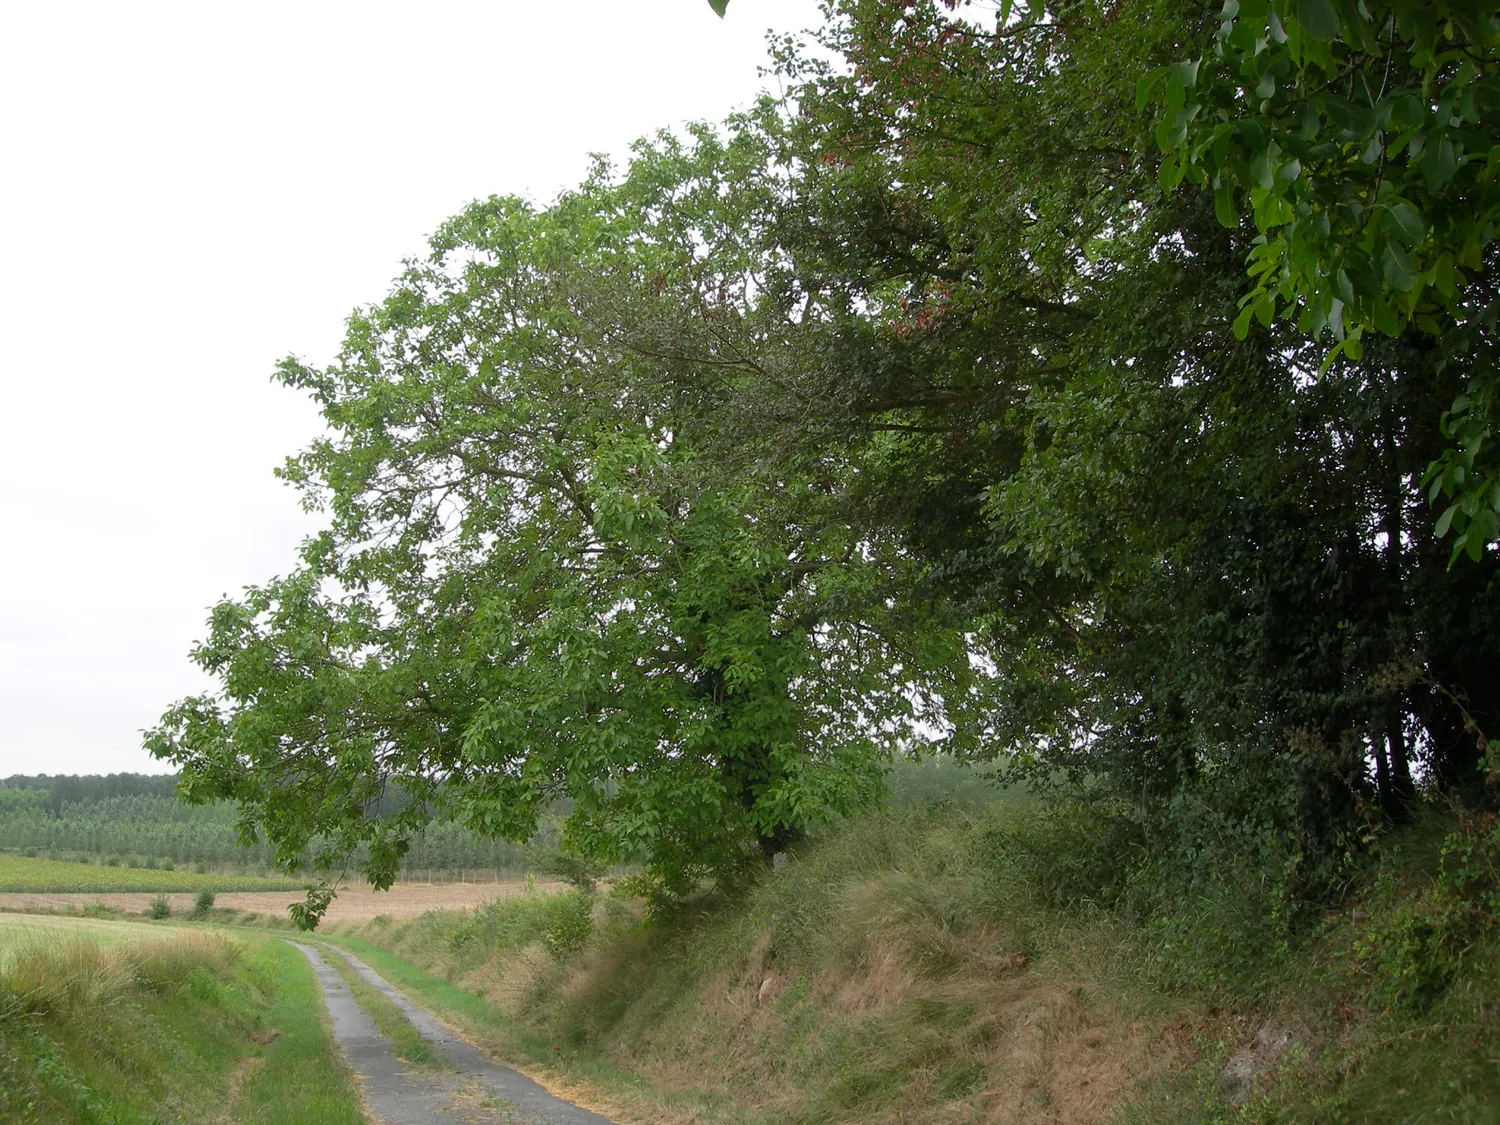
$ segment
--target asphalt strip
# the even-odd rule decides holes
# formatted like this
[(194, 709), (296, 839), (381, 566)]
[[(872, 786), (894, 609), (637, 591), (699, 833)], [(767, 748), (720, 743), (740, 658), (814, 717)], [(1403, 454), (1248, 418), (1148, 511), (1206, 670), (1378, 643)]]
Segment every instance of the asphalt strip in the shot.
[(421, 1072), (408, 1067), (392, 1053), (391, 1045), (377, 1030), (337, 971), (324, 958), (322, 950), (291, 941), (308, 958), (319, 981), (335, 1038), (360, 1081), (367, 1110), (379, 1125), (612, 1125), (607, 1119), (556, 1097), (524, 1075), (500, 1065), (454, 1035), (429, 1012), (415, 1005), (358, 959), (339, 950), (361, 977), (398, 1006), (416, 1030), (456, 1068), (456, 1073)]

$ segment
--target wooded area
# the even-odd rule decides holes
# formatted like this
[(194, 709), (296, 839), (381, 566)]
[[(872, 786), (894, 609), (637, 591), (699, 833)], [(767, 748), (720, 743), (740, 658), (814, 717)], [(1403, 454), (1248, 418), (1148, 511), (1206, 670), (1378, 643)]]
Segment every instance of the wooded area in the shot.
[[(279, 377), (321, 406), (329, 434), (282, 469), (327, 523), (293, 572), (216, 607), (196, 660), (222, 688), (172, 707), (147, 745), (180, 766), (189, 798), (240, 800), (282, 860), (365, 847), (369, 879), (388, 885), (427, 819), (450, 816), (483, 836), (527, 840), (549, 801), (571, 799), (563, 845), (599, 863), (643, 862), (642, 887), (662, 902), (793, 846), (811, 827), (871, 801), (890, 757), (940, 747), (1085, 809), (1097, 860), (1079, 892), (1104, 901), (1183, 880), (1244, 890), (1286, 923), (1338, 892), (1367, 843), (1426, 800), (1492, 808), (1500, 694), (1495, 442), (1496, 13), (1483, 2), (1050, 2), (988, 10), (954, 3), (835, 0), (816, 40), (777, 42), (773, 65), (784, 92), (722, 123), (654, 137), (549, 206), (493, 197), (448, 220), (384, 301), (352, 316), (342, 354), (326, 368), (287, 359)], [(395, 784), (413, 800), (382, 816), (378, 798)]]

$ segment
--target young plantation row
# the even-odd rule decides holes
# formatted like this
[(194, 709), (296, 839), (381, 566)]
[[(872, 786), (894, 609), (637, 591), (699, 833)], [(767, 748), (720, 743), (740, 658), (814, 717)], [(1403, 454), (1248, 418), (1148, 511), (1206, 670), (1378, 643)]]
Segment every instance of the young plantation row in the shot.
[[(55, 814), (40, 792), (0, 789), (0, 796), (10, 795), (18, 799), (0, 802), (0, 851), (51, 858), (87, 857), (100, 863), (128, 856), (135, 866), (237, 866), (259, 870), (271, 866), (271, 854), (262, 838), (245, 847), (237, 834), (235, 807), (226, 802), (190, 807), (171, 796), (155, 794), (120, 796), (63, 805)], [(406, 863), (408, 870), (436, 873), (520, 871), (526, 867), (523, 849), (506, 841), (483, 840), (454, 822), (435, 822), (413, 841)]]

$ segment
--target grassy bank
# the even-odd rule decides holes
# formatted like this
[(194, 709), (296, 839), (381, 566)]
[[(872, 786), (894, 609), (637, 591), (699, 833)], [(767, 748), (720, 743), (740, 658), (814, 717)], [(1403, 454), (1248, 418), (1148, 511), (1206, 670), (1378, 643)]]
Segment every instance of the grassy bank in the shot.
[(68, 1125), (100, 1122), (129, 1125), (174, 1121), (252, 1121), (271, 1125), (358, 1125), (363, 1122), (354, 1085), (323, 1029), (315, 980), (302, 955), (284, 943), (201, 932), (151, 933), (152, 940), (125, 936), (146, 927), (120, 923), (119, 933), (58, 935), (54, 928), (31, 932), (16, 924), (0, 932), (7, 954), (0, 966), (0, 1121), (8, 1125)]
[(232, 891), (268, 891), (300, 889), (302, 883), (284, 878), (111, 866), (98, 866), (54, 860), (0, 854), (0, 893), (94, 893)]
[(404, 923), (372, 922), (336, 933), (391, 980), (447, 1012), (504, 1054), (577, 1080), (654, 1120), (817, 1122), (1482, 1122), (1500, 1119), (1500, 946), (1485, 924), (1464, 930), (1459, 945), (1446, 941), (1433, 872), (1450, 823), (1434, 819), (1394, 836), (1339, 908), (1293, 928), (1271, 926), (1247, 892), (1183, 895), (1174, 910), (1147, 914), (1058, 892), (1076, 884), (1082, 854), (1062, 826), (1037, 809), (972, 812), (930, 807), (886, 812), (848, 825), (739, 895), (708, 897), (648, 926), (632, 904), (603, 896), (510, 900), (473, 912), (439, 912)]

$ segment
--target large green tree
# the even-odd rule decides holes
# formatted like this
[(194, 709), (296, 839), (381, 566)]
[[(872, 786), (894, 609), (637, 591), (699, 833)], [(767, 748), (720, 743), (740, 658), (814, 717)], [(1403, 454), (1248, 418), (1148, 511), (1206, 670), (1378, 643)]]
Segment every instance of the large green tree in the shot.
[(779, 59), (795, 108), (762, 124), (792, 175), (768, 230), (785, 307), (803, 310), (808, 332), (798, 375), (760, 393), (766, 425), (843, 449), (870, 524), (892, 528), (927, 562), (922, 582), (965, 606), (1001, 657), (1005, 690), (991, 721), (988, 751), (1039, 779), (1074, 777), (1198, 856), (1204, 848), (1274, 858), (1298, 893), (1336, 885), (1338, 860), (1371, 809), (1401, 817), (1419, 782), (1476, 797), (1483, 785), (1481, 731), (1500, 727), (1499, 597), (1494, 552), (1452, 570), (1419, 484), (1449, 440), (1438, 423), (1469, 377), (1428, 333), (1381, 337), (1324, 369), (1328, 342), (1297, 317), (1245, 317), (1246, 259), (1264, 243), (1252, 222), (1226, 224), (1222, 194), (1162, 181), (1155, 110), (1135, 101), (1140, 79), (1213, 48), (1219, 8), (1195, 2), (1005, 4), (991, 22), (947, 4), (842, 0), (813, 51), (787, 45)]
[[(619, 186), (604, 172), (548, 209), (499, 198), (473, 206), (439, 230), (429, 259), (413, 263), (384, 303), (353, 316), (341, 358), (325, 370), (287, 361), (280, 377), (319, 402), (332, 435), (289, 463), (286, 473), (331, 520), (296, 572), (218, 606), (196, 658), (223, 690), (177, 704), (148, 739), (154, 752), (179, 764), (190, 797), (236, 799), (288, 864), (318, 841), (330, 861), (366, 845), (365, 875), (388, 886), (413, 835), (434, 814), (455, 817), (482, 835), (527, 840), (549, 801), (570, 799), (563, 844), (595, 861), (641, 861), (658, 891), (671, 895), (789, 845), (810, 825), (856, 806), (878, 792), (882, 761), (908, 740), (938, 738), (968, 704), (973, 679), (963, 635), (896, 601), (909, 562), (890, 540), (838, 517), (829, 480), (782, 461), (772, 474), (710, 472), (702, 445), (721, 424), (711, 406), (751, 328), (733, 313), (727, 268), (707, 269), (703, 227), (664, 205), (674, 186), (660, 153)], [(678, 339), (681, 299), (711, 331)], [(412, 799), (382, 816), (378, 798), (393, 783)]]
[(1147, 72), (1138, 86), (1141, 102), (1154, 93), (1166, 103), (1155, 137), (1167, 153), (1160, 180), (1169, 189), (1184, 181), (1212, 194), (1220, 221), (1237, 228), (1243, 208), (1259, 233), (1247, 257), (1253, 287), (1242, 297), (1235, 330), (1243, 337), (1254, 317), (1267, 327), (1276, 316), (1294, 319), (1302, 333), (1329, 342), (1328, 364), (1343, 354), (1358, 362), (1368, 334), (1425, 333), (1447, 364), (1468, 381), (1442, 422), (1448, 443), (1426, 472), (1433, 498), (1448, 497), (1438, 518), (1442, 534), (1453, 533), (1454, 553), (1477, 561), (1500, 533), (1500, 466), (1496, 462), (1495, 431), (1500, 411), (1500, 369), (1492, 352), (1496, 313), (1493, 275), (1500, 206), (1500, 10), (1489, 0), (1226, 0), (1207, 50)]

